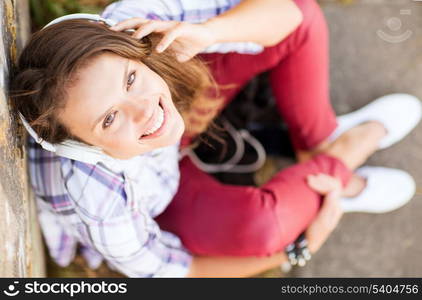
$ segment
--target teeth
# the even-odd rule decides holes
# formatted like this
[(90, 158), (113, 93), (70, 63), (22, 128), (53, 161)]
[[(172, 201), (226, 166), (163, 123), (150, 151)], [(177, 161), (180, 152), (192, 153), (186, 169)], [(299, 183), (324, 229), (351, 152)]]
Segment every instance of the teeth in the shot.
[(162, 125), (164, 120), (164, 112), (160, 105), (157, 119), (154, 125), (142, 135), (144, 136), (149, 135), (153, 133), (159, 129)]

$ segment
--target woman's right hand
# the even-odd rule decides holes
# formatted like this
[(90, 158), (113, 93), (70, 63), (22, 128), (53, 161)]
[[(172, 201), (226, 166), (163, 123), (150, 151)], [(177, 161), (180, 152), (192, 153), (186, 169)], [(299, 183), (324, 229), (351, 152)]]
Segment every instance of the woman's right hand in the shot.
[(324, 196), (323, 202), (320, 210), (316, 218), (308, 228), (306, 232), (306, 237), (308, 241), (308, 246), (311, 253), (315, 253), (323, 244), (332, 232), (337, 226), (343, 214), (343, 211), (340, 205), (340, 199), (342, 192), (342, 186), (340, 180), (325, 174), (318, 174), (316, 175), (309, 175), (307, 178), (308, 185), (315, 191)]
[(216, 38), (213, 33), (204, 23), (200, 24), (193, 24), (186, 22), (173, 21), (151, 20), (135, 17), (123, 21), (109, 28), (115, 31), (135, 30), (132, 36), (137, 39), (139, 39), (153, 32), (161, 33), (163, 36), (161, 40), (156, 47), (157, 52), (164, 52), (168, 47), (172, 47), (176, 54), (177, 59), (181, 62), (187, 61), (202, 51), (216, 42)]

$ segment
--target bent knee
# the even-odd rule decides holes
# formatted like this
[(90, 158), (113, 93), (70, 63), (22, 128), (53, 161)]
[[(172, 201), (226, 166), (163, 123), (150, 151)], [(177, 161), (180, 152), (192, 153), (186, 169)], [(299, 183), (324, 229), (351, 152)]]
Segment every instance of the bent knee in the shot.
[[(316, 0), (294, 0), (295, 3), (299, 9), (301, 13), (301, 24), (300, 22), (301, 27), (307, 27), (311, 25), (312, 23), (312, 26), (325, 25), (325, 18), (320, 6), (317, 2)], [(317, 23), (317, 20), (321, 20), (319, 21)], [(322, 20), (323, 22), (320, 21)]]

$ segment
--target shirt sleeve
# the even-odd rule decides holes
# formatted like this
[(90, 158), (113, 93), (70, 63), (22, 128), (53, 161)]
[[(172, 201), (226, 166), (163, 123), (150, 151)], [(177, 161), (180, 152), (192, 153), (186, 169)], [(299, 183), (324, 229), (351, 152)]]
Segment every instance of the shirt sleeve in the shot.
[(64, 267), (68, 266), (75, 257), (77, 246), (77, 240), (73, 235), (68, 233), (65, 226), (61, 223), (57, 214), (52, 211), (51, 206), (47, 202), (36, 195), (35, 199), (37, 206), (38, 221), (40, 225), (46, 245), (52, 258), (59, 266)]
[[(132, 17), (137, 17), (155, 20), (166, 20), (183, 21), (191, 23), (202, 23), (232, 8), (241, 2), (241, 0), (209, 0), (205, 1), (193, 0), (158, 0), (154, 1), (146, 0), (122, 0), (108, 5), (102, 13), (102, 17), (110, 19), (119, 22)], [(263, 46), (252, 42), (234, 42), (232, 43), (218, 43), (204, 49), (203, 53), (219, 53), (236, 52), (246, 54), (255, 54), (263, 51)]]
[(130, 207), (125, 190), (124, 178), (101, 167), (75, 162), (69, 173), (65, 174), (67, 188), (69, 195), (74, 202), (76, 211), (82, 222), (83, 228), (80, 232), (82, 239), (87, 241), (98, 252), (104, 257), (109, 265), (129, 277), (185, 277), (189, 269), (192, 257), (182, 245), (178, 237), (170, 233), (161, 231), (156, 223), (142, 206)]

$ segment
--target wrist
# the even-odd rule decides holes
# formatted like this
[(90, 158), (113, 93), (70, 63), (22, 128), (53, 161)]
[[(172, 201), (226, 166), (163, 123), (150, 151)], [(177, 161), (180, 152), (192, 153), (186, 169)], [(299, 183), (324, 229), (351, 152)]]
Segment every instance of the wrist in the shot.
[(296, 265), (301, 267), (305, 266), (307, 261), (311, 260), (311, 252), (310, 250), (308, 241), (305, 235), (305, 233), (302, 233), (294, 242), (288, 245), (285, 249), (285, 253), (289, 262), (291, 266), (296, 266)]

